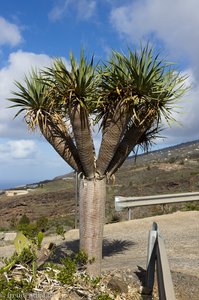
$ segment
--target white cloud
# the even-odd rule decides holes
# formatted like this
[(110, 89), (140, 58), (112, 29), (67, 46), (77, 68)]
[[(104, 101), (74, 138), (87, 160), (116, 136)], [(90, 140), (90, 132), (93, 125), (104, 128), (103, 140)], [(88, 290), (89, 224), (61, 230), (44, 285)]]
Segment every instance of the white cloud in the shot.
[(66, 0), (60, 4), (56, 4), (51, 10), (48, 15), (49, 19), (54, 22), (59, 20), (63, 18), (71, 2), (71, 0)]
[(10, 140), (6, 142), (0, 144), (0, 161), (4, 162), (8, 160), (17, 159), (34, 159), (34, 158), (38, 151), (37, 148), (36, 143), (32, 140)]
[(182, 107), (179, 114), (175, 114), (176, 119), (183, 125), (181, 126), (173, 125), (171, 129), (164, 130), (162, 134), (168, 136), (167, 143), (176, 143), (199, 138), (198, 127), (199, 129), (198, 108), (198, 104), (199, 86), (198, 82), (199, 76), (199, 29), (199, 23), (198, 12), (199, 4), (197, 0), (182, 1), (180, 0), (141, 0), (139, 1), (133, 1), (129, 4), (119, 6), (112, 8), (110, 19), (111, 22), (122, 38), (127, 38), (129, 42), (135, 44), (141, 41), (154, 39), (155, 42), (161, 42), (167, 50), (169, 59), (178, 60), (185, 58), (185, 65), (189, 65), (189, 70), (185, 71), (190, 77), (190, 81), (194, 84), (191, 90), (180, 103)]
[(192, 59), (198, 63), (199, 41), (199, 23), (198, 12), (199, 4), (197, 0), (182, 1), (180, 0), (143, 0), (139, 1), (134, 1), (130, 4), (117, 7), (112, 9), (110, 19), (113, 25), (119, 33), (127, 37), (131, 42), (135, 43), (144, 39), (148, 39), (152, 36), (164, 43), (168, 49), (172, 52), (172, 56), (177, 55), (175, 56), (188, 55)]
[[(62, 173), (66, 173), (69, 169), (63, 161), (50, 145), (41, 138), (41, 134), (30, 135), (25, 122), (22, 116), (12, 120), (17, 110), (6, 108), (12, 104), (6, 99), (12, 96), (11, 91), (15, 89), (14, 81), (16, 80), (22, 82), (24, 75), (30, 71), (32, 67), (42, 68), (51, 65), (52, 59), (47, 55), (18, 51), (10, 54), (6, 66), (0, 69), (0, 161), (1, 165), (0, 180), (0, 189), (3, 185), (19, 183), (16, 178), (20, 178), (20, 183), (34, 182), (32, 181), (45, 179), (52, 176), (56, 176)], [(69, 63), (65, 60), (66, 65), (69, 69)]]
[(41, 141), (24, 139), (22, 140), (8, 140), (0, 143), (0, 162), (1, 166), (0, 179), (0, 189), (18, 185), (36, 182), (42, 180), (54, 178), (56, 176), (67, 173), (72, 170), (70, 168), (48, 143)]
[(6, 108), (12, 104), (8, 101), (6, 99), (12, 96), (11, 93), (15, 88), (14, 81), (22, 81), (24, 74), (30, 71), (32, 67), (36, 68), (37, 67), (39, 68), (50, 65), (52, 60), (49, 56), (42, 54), (37, 54), (26, 52), (21, 51), (17, 51), (10, 54), (6, 67), (0, 69), (0, 97), (1, 101), (0, 110), (0, 137), (6, 137), (6, 138), (10, 137), (17, 138), (27, 136), (27, 129), (25, 124), (20, 117), (13, 121), (13, 118), (15, 114), (16, 110)]
[(199, 139), (199, 135), (198, 130), (199, 126), (198, 111), (198, 104), (199, 86), (195, 77), (193, 73), (189, 68), (185, 73), (190, 75), (187, 81), (187, 84), (192, 83), (192, 86), (188, 92), (180, 99), (178, 103), (176, 103), (176, 107), (172, 115), (176, 122), (170, 122), (170, 128), (163, 118), (163, 127), (165, 128), (161, 133), (162, 136), (167, 137), (163, 140), (157, 140), (158, 144), (164, 144), (173, 145), (182, 143), (188, 141)]
[[(49, 144), (44, 142), (41, 138), (41, 134), (30, 135), (25, 122), (22, 116), (12, 120), (17, 110), (7, 108), (11, 103), (5, 99), (11, 97), (11, 90), (15, 89), (14, 81), (16, 80), (22, 82), (24, 75), (28, 73), (31, 69), (36, 67), (41, 68), (51, 65), (52, 60), (49, 56), (42, 54), (38, 54), (20, 51), (18, 51), (10, 54), (8, 61), (5, 67), (0, 70), (0, 161), (1, 165), (0, 180), (0, 187), (8, 183), (12, 184), (17, 182), (16, 178), (20, 178), (20, 183), (25, 183), (48, 178), (48, 176), (58, 175), (62, 173), (66, 173), (69, 169), (63, 161)], [(66, 60), (65, 62), (68, 68), (69, 68), (68, 62)]]
[(16, 25), (7, 21), (7, 20), (2, 17), (0, 17), (0, 45), (9, 44), (7, 45), (15, 46), (19, 44), (22, 40), (22, 38), (19, 27)]
[(73, 13), (74, 12), (78, 19), (82, 20), (86, 20), (90, 18), (94, 15), (96, 8), (96, 1), (92, 0), (75, 0), (77, 1), (70, 0), (67, 0), (63, 1), (59, 4), (55, 5), (49, 13), (48, 16), (51, 21), (55, 22), (65, 17), (68, 11), (69, 12)]
[(91, 18), (93, 15), (95, 11), (96, 7), (96, 1), (82, 0), (81, 0), (77, 2), (77, 8), (78, 18), (81, 19), (85, 20)]

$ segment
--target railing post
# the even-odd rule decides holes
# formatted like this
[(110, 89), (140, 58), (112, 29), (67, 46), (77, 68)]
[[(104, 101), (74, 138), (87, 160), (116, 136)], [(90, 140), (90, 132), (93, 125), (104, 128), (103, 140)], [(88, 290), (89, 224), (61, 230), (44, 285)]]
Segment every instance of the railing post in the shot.
[(79, 198), (78, 200), (79, 196), (79, 185), (78, 174), (79, 173), (75, 172), (75, 229), (79, 228), (78, 227), (78, 219), (79, 219), (78, 214), (78, 210)]
[(132, 220), (132, 210), (129, 206), (128, 209), (128, 220)]
[(159, 299), (164, 300), (176, 300), (172, 281), (170, 269), (166, 252), (164, 242), (161, 236), (158, 233), (157, 242), (158, 240), (157, 255), (157, 271), (158, 275), (157, 277), (158, 285)]
[(147, 257), (146, 276), (146, 283), (144, 288), (143, 289), (142, 293), (145, 294), (149, 295), (152, 294), (154, 283), (155, 268), (156, 254), (157, 236), (157, 224), (154, 222), (152, 226), (152, 228), (149, 232), (148, 245)]
[(148, 248), (147, 255), (146, 278), (145, 286), (142, 289), (142, 295), (146, 295), (152, 297), (153, 287), (154, 285), (155, 265), (157, 265), (157, 273), (158, 291), (160, 300), (175, 300), (175, 295), (169, 265), (165, 247), (164, 242), (158, 231), (157, 223), (154, 222), (152, 226), (152, 230), (149, 231)]

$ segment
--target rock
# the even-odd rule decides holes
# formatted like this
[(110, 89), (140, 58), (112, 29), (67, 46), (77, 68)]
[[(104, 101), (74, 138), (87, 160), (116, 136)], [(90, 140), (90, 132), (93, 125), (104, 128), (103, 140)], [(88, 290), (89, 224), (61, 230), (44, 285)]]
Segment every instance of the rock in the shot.
[(80, 300), (83, 298), (81, 297), (74, 291), (72, 291), (69, 295), (67, 292), (67, 294), (62, 291), (57, 291), (59, 292), (54, 293), (52, 297), (51, 296), (50, 300), (67, 300), (65, 299), (70, 300)]
[(50, 300), (61, 300), (61, 294), (62, 293), (58, 292), (56, 293), (52, 296)]
[(16, 232), (8, 232), (6, 233), (5, 234), (4, 241), (14, 241), (15, 238), (17, 234)]
[(5, 237), (5, 233), (4, 232), (0, 232), (0, 242), (2, 239), (3, 241)]
[(71, 292), (69, 296), (67, 297), (70, 297), (66, 299), (70, 300), (80, 300), (83, 298), (81, 297), (75, 292)]
[(47, 243), (45, 243), (42, 248), (46, 248), (45, 249), (51, 250), (56, 246), (55, 243), (49, 242)]
[(118, 278), (114, 277), (108, 282), (108, 283), (107, 287), (111, 289), (113, 291), (120, 293), (128, 293), (128, 285), (123, 281)]
[(50, 243), (46, 244), (45, 244), (43, 248), (38, 251), (37, 258), (37, 267), (38, 269), (47, 261), (50, 256), (52, 252), (52, 250), (55, 245), (56, 244)]
[(37, 268), (39, 269), (46, 261), (49, 257), (51, 253), (51, 251), (47, 249), (43, 248), (44, 249), (39, 250), (37, 256), (37, 262), (36, 260), (37, 264)]
[(67, 300), (65, 299), (70, 300), (78, 300), (82, 298), (70, 298), (68, 297), (68, 293), (65, 292), (64, 289), (62, 289), (54, 293), (52, 297), (51, 296), (50, 300)]

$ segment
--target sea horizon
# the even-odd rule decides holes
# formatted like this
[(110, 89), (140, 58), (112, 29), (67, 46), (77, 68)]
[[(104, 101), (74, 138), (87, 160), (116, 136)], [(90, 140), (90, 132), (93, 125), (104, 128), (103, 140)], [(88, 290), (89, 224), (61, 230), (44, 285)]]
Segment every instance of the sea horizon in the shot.
[(27, 184), (31, 184), (30, 183), (23, 181), (12, 181), (8, 182), (0, 182), (0, 190), (11, 189), (21, 186), (26, 186)]

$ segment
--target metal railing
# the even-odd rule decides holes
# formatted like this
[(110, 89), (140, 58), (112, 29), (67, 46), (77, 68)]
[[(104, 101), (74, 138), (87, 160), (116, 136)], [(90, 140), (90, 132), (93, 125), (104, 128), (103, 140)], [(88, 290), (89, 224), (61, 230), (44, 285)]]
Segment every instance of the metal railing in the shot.
[(158, 230), (158, 225), (154, 222), (151, 229), (149, 233), (148, 248), (147, 258), (146, 281), (145, 285), (142, 290), (142, 294), (152, 295), (154, 285), (155, 269), (156, 265), (157, 276), (158, 290), (160, 300), (176, 300), (175, 295), (169, 265), (165, 247), (164, 242)]
[(120, 211), (127, 208), (128, 210), (128, 218), (130, 221), (131, 217), (131, 209), (134, 207), (144, 206), (153, 205), (157, 205), (162, 204), (160, 205), (175, 203), (186, 202), (199, 201), (199, 192), (191, 192), (189, 193), (168, 194), (160, 195), (149, 196), (137, 197), (128, 197), (116, 196), (115, 199), (115, 209), (116, 211)]

